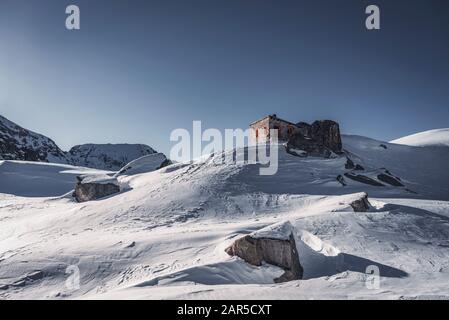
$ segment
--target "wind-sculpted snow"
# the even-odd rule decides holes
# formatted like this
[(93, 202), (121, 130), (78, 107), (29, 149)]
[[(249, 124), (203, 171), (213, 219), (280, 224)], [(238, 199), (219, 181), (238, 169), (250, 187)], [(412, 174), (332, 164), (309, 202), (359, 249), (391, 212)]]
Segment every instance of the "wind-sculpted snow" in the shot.
[(61, 196), (73, 190), (77, 180), (75, 176), (82, 175), (90, 175), (106, 174), (108, 172), (92, 169), (60, 164), (52, 164), (36, 162), (10, 161), (0, 161), (0, 193), (8, 194), (25, 197), (54, 197)]
[(444, 129), (436, 129), (418, 133), (391, 141), (391, 143), (403, 145), (429, 147), (433, 146), (436, 147), (449, 147), (449, 127)]
[[(215, 298), (252, 299), (262, 296), (267, 299), (372, 298), (413, 298), (431, 295), (446, 295), (449, 284), (449, 206), (447, 188), (449, 179), (441, 166), (448, 157), (442, 150), (429, 155), (432, 149), (393, 145), (365, 138), (343, 136), (344, 147), (352, 159), (366, 169), (360, 172), (375, 179), (378, 170), (386, 170), (401, 179), (405, 187), (376, 187), (348, 180), (345, 187), (335, 179), (345, 173), (346, 155), (333, 159), (295, 157), (280, 149), (279, 170), (275, 176), (260, 176), (257, 164), (219, 163), (213, 156), (190, 163), (174, 164), (150, 173), (117, 176), (122, 192), (116, 195), (91, 202), (77, 203), (71, 196), (47, 198), (18, 197), (10, 194), (0, 194), (0, 298), (119, 298), (154, 299), (167, 298), (210, 299)], [(237, 238), (286, 220), (291, 223), (305, 279), (276, 285), (271, 281), (283, 271), (267, 264), (260, 268), (248, 265), (238, 258), (228, 256), (224, 250)], [(350, 205), (359, 192), (368, 192), (371, 206), (368, 212), (355, 212)], [(367, 286), (366, 270), (373, 266), (379, 268), (381, 279), (379, 289)], [(46, 163), (27, 172), (30, 177), (21, 181), (30, 183), (32, 171), (37, 177), (35, 186), (44, 189), (46, 185), (37, 172), (48, 170)], [(80, 287), (66, 286), (70, 275), (66, 270), (79, 270)]]

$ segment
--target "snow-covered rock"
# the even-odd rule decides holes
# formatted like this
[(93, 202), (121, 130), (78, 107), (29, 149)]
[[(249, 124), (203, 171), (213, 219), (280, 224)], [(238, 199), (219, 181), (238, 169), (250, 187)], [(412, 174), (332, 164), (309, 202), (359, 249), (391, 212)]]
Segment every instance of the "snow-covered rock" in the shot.
[(357, 212), (365, 212), (369, 210), (371, 206), (370, 202), (369, 204), (368, 195), (365, 193), (360, 193), (355, 195), (357, 198), (353, 200), (350, 204), (354, 211)]
[(58, 163), (68, 163), (66, 155), (56, 144), (53, 140), (45, 136), (23, 128), (16, 124), (1, 116), (0, 117), (0, 160), (15, 160), (34, 161)]
[(107, 175), (89, 175), (85, 176), (77, 176), (78, 181), (75, 187), (74, 195), (76, 200), (79, 202), (83, 202), (95, 200), (103, 198), (120, 192), (119, 183), (115, 177), (111, 177)]
[(445, 128), (443, 129), (438, 129), (426, 131), (414, 134), (404, 137), (391, 141), (391, 143), (403, 145), (414, 146), (426, 147), (433, 146), (445, 146), (445, 147), (449, 146), (449, 128)]
[(261, 266), (263, 262), (265, 262), (284, 269), (284, 274), (274, 280), (274, 282), (283, 282), (301, 279), (303, 274), (303, 270), (300, 263), (293, 232), (293, 228), (290, 222), (282, 222), (268, 227), (262, 230), (243, 237), (238, 239), (230, 246), (225, 251), (232, 256), (238, 256), (250, 264), (257, 266)]

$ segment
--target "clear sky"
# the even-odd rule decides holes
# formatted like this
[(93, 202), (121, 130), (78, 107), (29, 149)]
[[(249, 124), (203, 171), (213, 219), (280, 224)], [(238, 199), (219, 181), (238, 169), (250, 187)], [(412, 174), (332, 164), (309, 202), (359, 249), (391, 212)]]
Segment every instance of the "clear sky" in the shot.
[[(202, 120), (205, 128), (246, 128), (250, 122), (272, 112), (292, 122), (328, 119), (339, 121), (343, 132), (388, 140), (420, 131), (449, 126), (449, 0), (378, 0), (374, 1), (352, 0), (131, 0), (127, 1), (99, 0), (0, 0), (0, 114), (23, 126), (51, 137), (65, 150), (76, 144), (87, 143), (145, 143), (165, 153), (170, 149), (169, 134), (175, 128), (191, 128), (193, 120)], [(370, 4), (378, 4), (381, 10), (381, 31), (367, 31), (365, 27), (365, 7)], [(65, 27), (65, 7), (70, 4), (79, 5), (81, 12), (81, 31), (68, 31)]]

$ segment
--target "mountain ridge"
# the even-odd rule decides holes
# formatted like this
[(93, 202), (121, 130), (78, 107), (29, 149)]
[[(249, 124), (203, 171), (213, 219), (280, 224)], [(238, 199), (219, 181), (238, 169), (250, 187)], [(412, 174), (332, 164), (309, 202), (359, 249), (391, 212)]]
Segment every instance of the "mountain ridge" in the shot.
[(126, 143), (116, 144), (97, 144), (91, 143), (73, 146), (69, 151), (65, 152), (50, 138), (46, 136), (27, 129), (0, 115), (0, 160), (10, 160), (31, 161), (66, 164), (86, 167), (96, 169), (116, 171), (119, 170), (128, 163), (140, 157), (156, 153), (158, 152), (146, 144), (130, 144)]

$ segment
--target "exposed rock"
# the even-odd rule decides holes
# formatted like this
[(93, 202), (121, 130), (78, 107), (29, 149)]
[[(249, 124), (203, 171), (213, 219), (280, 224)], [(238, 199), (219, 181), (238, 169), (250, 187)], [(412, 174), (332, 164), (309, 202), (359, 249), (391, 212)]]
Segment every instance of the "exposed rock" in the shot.
[(316, 121), (312, 124), (310, 136), (315, 139), (320, 143), (333, 152), (337, 154), (342, 154), (342, 144), (340, 132), (339, 125), (338, 123), (330, 120), (324, 120), (322, 121)]
[(125, 247), (127, 248), (131, 248), (135, 247), (136, 243), (134, 240), (133, 242), (132, 242), (127, 246)]
[(16, 124), (1, 116), (0, 117), (0, 160), (11, 160), (34, 161), (43, 162), (68, 163), (65, 153), (58, 147), (54, 141), (47, 137), (23, 128)]
[(406, 191), (413, 194), (418, 194), (418, 193), (414, 191), (407, 188), (404, 190)]
[(401, 178), (397, 176), (392, 174), (390, 171), (385, 169), (385, 171), (384, 169), (385, 173), (391, 176), (400, 181), (401, 181)]
[(385, 144), (381, 144), (378, 146), (384, 149), (388, 149), (388, 148)]
[(348, 157), (345, 165), (345, 169), (351, 170), (355, 168), (355, 165), (353, 161), (349, 158)]
[(358, 164), (355, 164), (351, 159), (347, 157), (347, 161), (345, 165), (345, 169), (351, 170), (362, 171), (364, 170), (364, 167)]
[(344, 175), (348, 178), (355, 181), (366, 184), (374, 186), (386, 186), (381, 183), (369, 177), (363, 175), (350, 173), (345, 173)]
[[(301, 279), (303, 274), (303, 269), (300, 263), (293, 234), (290, 230), (288, 237), (279, 237), (273, 234), (261, 235), (251, 234), (238, 239), (229, 247), (225, 251), (232, 256), (237, 256), (246, 261), (246, 262), (255, 266), (261, 266), (263, 262), (277, 266), (285, 270), (285, 273), (280, 277), (272, 280), (276, 282), (284, 282), (294, 280)], [(291, 226), (288, 222), (287, 226)]]
[(120, 192), (120, 188), (116, 178), (112, 178), (108, 177), (106, 178), (100, 177), (102, 178), (94, 177), (96, 178), (86, 177), (77, 177), (78, 181), (75, 188), (74, 196), (78, 202), (83, 202), (95, 200)]
[(365, 193), (363, 193), (360, 198), (350, 203), (351, 206), (355, 212), (365, 212), (369, 210), (371, 206), (368, 199), (368, 195)]
[(346, 182), (343, 176), (342, 175), (338, 175), (336, 179), (341, 185), (346, 186), (347, 186)]
[(287, 142), (287, 146), (296, 149), (303, 150), (312, 156), (329, 157), (334, 153), (337, 154), (342, 154), (342, 142), (338, 123), (330, 120), (325, 120), (321, 121), (316, 121), (311, 125), (302, 122), (295, 125), (301, 129), (293, 135)]
[(379, 174), (377, 177), (379, 180), (393, 186), (399, 187), (403, 187), (404, 185), (394, 177), (386, 174)]

